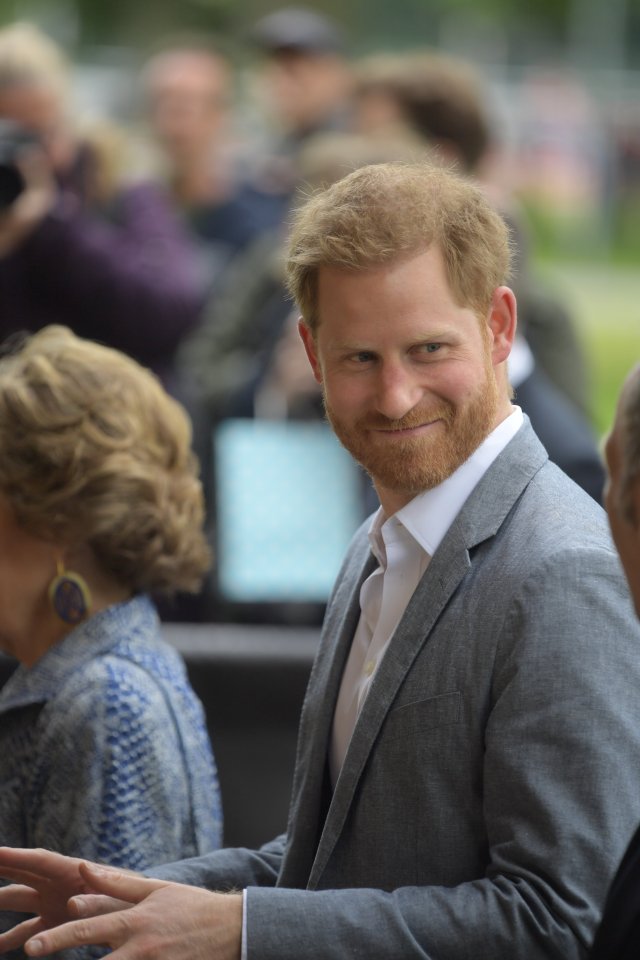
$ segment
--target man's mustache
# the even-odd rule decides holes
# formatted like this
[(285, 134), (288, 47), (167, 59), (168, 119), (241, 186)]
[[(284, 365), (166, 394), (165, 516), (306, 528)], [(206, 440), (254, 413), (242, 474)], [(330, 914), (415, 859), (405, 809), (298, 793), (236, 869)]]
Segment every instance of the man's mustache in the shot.
[(370, 430), (385, 430), (391, 432), (412, 429), (440, 420), (448, 424), (454, 419), (454, 410), (448, 406), (442, 406), (436, 409), (422, 410), (412, 410), (405, 416), (399, 419), (391, 419), (381, 414), (371, 414), (357, 421), (357, 427)]

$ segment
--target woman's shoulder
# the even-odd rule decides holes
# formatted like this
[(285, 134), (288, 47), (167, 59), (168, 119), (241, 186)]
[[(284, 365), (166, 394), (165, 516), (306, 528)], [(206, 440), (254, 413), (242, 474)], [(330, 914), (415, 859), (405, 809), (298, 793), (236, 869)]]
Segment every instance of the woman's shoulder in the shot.
[(164, 700), (168, 697), (192, 695), (184, 663), (179, 654), (164, 641), (159, 638), (122, 637), (107, 650), (98, 653), (83, 664), (82, 669), (71, 671), (55, 697), (69, 702), (69, 698), (108, 697), (111, 703), (125, 702), (133, 699), (143, 701)]
[(178, 652), (162, 639), (158, 631), (121, 631), (108, 645), (96, 646), (91, 656), (79, 658), (76, 663), (70, 662), (65, 675), (48, 700), (46, 708), (48, 714), (54, 713), (61, 704), (70, 720), (84, 713), (89, 717), (129, 706), (138, 710), (146, 706), (166, 710), (174, 699), (186, 700), (195, 699), (189, 683), (184, 663)]
[(83, 679), (94, 684), (109, 682), (114, 672), (123, 678), (129, 677), (137, 679), (143, 686), (167, 684), (181, 686), (187, 683), (185, 665), (179, 653), (162, 638), (160, 621), (154, 604), (146, 596), (138, 596), (126, 602), (103, 610), (89, 620), (73, 639), (74, 644), (67, 677), (69, 683)]
[(178, 741), (200, 738), (206, 725), (203, 708), (191, 687), (182, 656), (161, 637), (160, 622), (152, 604), (143, 598), (137, 598), (129, 603), (97, 616), (76, 639), (74, 656), (65, 657), (65, 671), (61, 672), (42, 712), (40, 726), (53, 736), (66, 728), (94, 730), (99, 738), (107, 730), (121, 729), (122, 725), (134, 727), (141, 736), (150, 735), (163, 728), (166, 737), (173, 728)]

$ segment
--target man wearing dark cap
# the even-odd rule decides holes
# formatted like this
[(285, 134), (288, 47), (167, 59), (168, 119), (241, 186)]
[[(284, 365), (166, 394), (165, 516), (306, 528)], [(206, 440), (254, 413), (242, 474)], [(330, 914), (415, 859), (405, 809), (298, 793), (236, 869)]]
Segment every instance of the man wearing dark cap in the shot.
[(339, 26), (323, 14), (304, 8), (286, 7), (267, 15), (255, 24), (249, 36), (265, 58), (263, 78), (274, 120), (282, 135), (275, 151), (280, 166), (293, 184), (296, 178), (297, 155), (303, 142), (314, 133), (344, 129), (347, 125), (352, 82), (351, 70), (346, 58), (344, 37)]
[(260, 19), (254, 27), (253, 36), (256, 43), (265, 49), (273, 51), (285, 49), (293, 50), (340, 53), (344, 51), (344, 38), (341, 30), (337, 24), (318, 12), (304, 8), (287, 7), (276, 11)]

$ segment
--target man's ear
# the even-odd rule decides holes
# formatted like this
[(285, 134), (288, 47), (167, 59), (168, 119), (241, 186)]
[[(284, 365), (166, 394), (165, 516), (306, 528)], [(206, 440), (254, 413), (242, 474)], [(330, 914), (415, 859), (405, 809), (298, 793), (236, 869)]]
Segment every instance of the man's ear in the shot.
[(487, 319), (487, 323), (492, 336), (492, 344), (491, 348), (492, 362), (494, 366), (506, 361), (511, 351), (516, 332), (517, 322), (517, 307), (515, 295), (508, 286), (499, 286), (494, 291)]
[(301, 316), (298, 321), (298, 330), (301, 338), (315, 378), (318, 383), (322, 384), (322, 376), (321, 367), (318, 358), (316, 341), (311, 330)]

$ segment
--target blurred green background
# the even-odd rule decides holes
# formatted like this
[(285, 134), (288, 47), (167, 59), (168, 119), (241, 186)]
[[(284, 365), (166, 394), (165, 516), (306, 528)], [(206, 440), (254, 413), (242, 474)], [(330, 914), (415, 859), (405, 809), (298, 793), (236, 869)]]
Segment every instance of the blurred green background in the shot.
[(613, 263), (596, 259), (577, 261), (562, 256), (553, 261), (545, 260), (539, 264), (540, 274), (566, 299), (580, 325), (580, 329), (588, 354), (593, 392), (592, 409), (594, 427), (600, 437), (610, 428), (621, 383), (631, 368), (640, 361), (640, 269), (636, 266)]
[[(587, 67), (602, 65), (616, 67), (640, 67), (640, 2), (634, 0), (506, 0), (331, 0), (318, 0), (305, 4), (330, 15), (345, 26), (355, 53), (374, 48), (415, 44), (418, 37), (425, 43), (439, 44), (446, 34), (466, 35), (474, 43), (476, 56), (482, 56), (485, 47), (501, 48), (507, 62), (521, 65), (552, 56), (566, 57)], [(129, 0), (0, 0), (0, 16), (4, 19), (33, 19), (62, 33), (79, 48), (94, 45), (129, 45), (142, 48), (156, 37), (176, 29), (202, 29), (240, 38), (248, 25), (260, 15), (287, 4), (271, 0), (156, 0), (134, 3)]]

